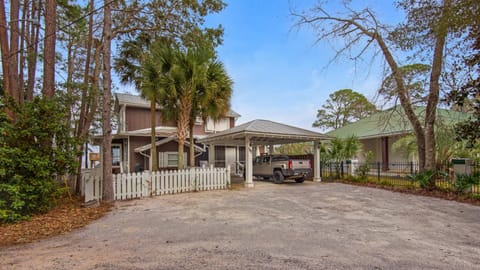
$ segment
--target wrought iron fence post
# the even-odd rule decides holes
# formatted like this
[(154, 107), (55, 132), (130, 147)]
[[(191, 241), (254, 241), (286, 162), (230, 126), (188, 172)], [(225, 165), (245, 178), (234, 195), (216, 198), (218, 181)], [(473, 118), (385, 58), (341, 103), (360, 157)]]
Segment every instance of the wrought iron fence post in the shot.
[(328, 166), (327, 170), (329, 174), (328, 173), (329, 178), (331, 178), (332, 172), (331, 165), (331, 161), (329, 164), (328, 162)]
[(322, 179), (323, 176), (323, 163), (324, 162), (320, 161), (320, 174), (319, 174)]
[(340, 174), (342, 175), (340, 175), (343, 180), (344, 176), (344, 166), (343, 159), (340, 163)]
[(380, 180), (381, 167), (381, 163), (379, 162), (377, 162), (377, 178), (379, 182)]
[(413, 161), (410, 161), (410, 174), (413, 175)]

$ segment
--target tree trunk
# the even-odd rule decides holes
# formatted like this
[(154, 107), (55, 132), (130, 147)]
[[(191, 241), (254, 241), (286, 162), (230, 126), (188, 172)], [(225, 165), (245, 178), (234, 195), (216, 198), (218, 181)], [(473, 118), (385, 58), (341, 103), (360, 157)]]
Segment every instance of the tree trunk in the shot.
[(11, 0), (10, 21), (10, 51), (8, 56), (9, 70), (9, 75), (10, 83), (9, 81), (10, 89), (10, 93), (12, 97), (13, 97), (17, 104), (19, 104), (19, 94), (18, 73), (19, 49), (19, 14), (20, 2), (17, 0)]
[[(66, 93), (67, 97), (71, 97), (73, 93), (73, 89), (72, 85), (73, 79), (73, 73), (75, 54), (73, 49), (73, 45), (70, 40), (67, 44), (67, 77), (65, 85), (66, 85)], [(73, 176), (73, 174), (69, 176), (69, 185), (72, 191), (76, 194), (80, 194), (80, 188), (81, 182), (77, 183), (76, 179), (81, 178), (82, 160), (81, 161), (82, 154), (79, 159), (77, 154), (77, 158), (79, 162), (79, 165), (77, 170), (78, 174)], [(72, 126), (72, 109), (69, 109), (66, 118), (68, 128)], [(73, 101), (71, 101), (68, 106), (71, 108), (73, 107)], [(78, 144), (75, 148), (81, 153), (83, 149), (78, 149)], [(74, 130), (70, 136), (75, 136), (75, 132)]]
[[(426, 155), (425, 168), (427, 170), (436, 171), (436, 145), (434, 127), (436, 116), (436, 111), (439, 98), (439, 80), (441, 75), (443, 62), (443, 55), (446, 39), (448, 15), (448, 11), (451, 5), (451, 1), (448, 0), (443, 1), (442, 14), (439, 23), (437, 27), (434, 51), (432, 65), (432, 70), (430, 76), (430, 87), (427, 102), (425, 121), (425, 150)], [(430, 182), (430, 187), (435, 187), (435, 177), (432, 178)]]
[[(74, 61), (76, 54), (74, 53), (73, 46), (72, 42), (68, 42), (67, 47), (67, 76), (65, 86), (66, 84), (66, 93), (67, 97), (71, 97), (73, 94), (73, 77)], [(71, 127), (72, 118), (72, 114), (71, 111), (73, 110), (68, 110), (67, 119), (67, 127)], [(73, 102), (70, 102), (70, 106), (71, 108)], [(73, 133), (72, 136), (74, 135)]]
[(195, 123), (194, 121), (190, 121), (189, 126), (189, 140), (190, 144), (189, 149), (189, 165), (190, 167), (194, 167), (195, 165), (195, 161), (194, 142), (194, 127)]
[[(97, 46), (95, 46), (94, 60), (95, 66), (91, 82), (90, 87), (89, 86), (90, 92), (88, 102), (86, 102), (90, 105), (86, 107), (88, 112), (85, 121), (85, 127), (79, 137), (84, 137), (86, 138), (88, 134), (89, 128), (94, 119), (95, 114), (97, 110), (99, 94), (98, 96), (98, 86), (99, 84), (98, 79), (100, 76), (101, 64), (101, 60), (100, 53), (102, 49), (101, 42), (98, 42)], [(77, 176), (77, 182), (76, 187), (80, 188), (81, 182), (81, 169), (79, 166)], [(76, 190), (77, 194), (80, 193), (80, 190)]]
[(400, 100), (401, 105), (408, 119), (412, 125), (416, 139), (417, 138), (419, 163), (420, 171), (423, 171), (425, 166), (425, 133), (420, 121), (414, 111), (411, 103), (408, 97), (407, 90), (405, 86), (404, 79), (401, 71), (393, 57), (388, 47), (379, 33), (369, 35), (373, 38), (375, 38), (390, 68), (394, 77), (396, 83), (397, 89), (397, 93)]
[(0, 0), (0, 45), (2, 60), (2, 65), (3, 85), (5, 96), (11, 96), (11, 91), (8, 58), (9, 60), (10, 51), (8, 41), (7, 25), (5, 11), (5, 5), (4, 0)]
[[(97, 97), (92, 95), (87, 99), (88, 91), (97, 87), (96, 83), (91, 82), (90, 77), (90, 60), (92, 51), (93, 35), (93, 24), (94, 4), (93, 0), (90, 0), (89, 7), (89, 13), (90, 11), (87, 37), (86, 44), (86, 56), (82, 89), (81, 96), (80, 112), (77, 130), (76, 135), (80, 140), (79, 146), (83, 151), (83, 141), (87, 139), (88, 131), (90, 127), (91, 121), (87, 121), (87, 114), (89, 113), (87, 109), (87, 103), (96, 102)], [(76, 189), (75, 191), (78, 195), (80, 192), (81, 178), (81, 166), (78, 169), (77, 176)], [(96, 67), (97, 69), (100, 63), (100, 59), (96, 59)], [(99, 71), (97, 70), (94, 76), (94, 81), (99, 75)], [(79, 164), (81, 164), (82, 154), (78, 155)], [(96, 49), (96, 54), (98, 54), (99, 48)], [(96, 106), (91, 110), (96, 111)]]
[[(28, 80), (27, 78), (26, 96), (26, 100), (33, 101), (33, 96), (35, 83), (36, 69), (37, 62), (38, 48), (40, 28), (40, 23), (36, 23), (32, 23), (29, 40), (29, 44), (27, 47), (27, 72)], [(40, 20), (41, 5), (42, 1), (32, 1), (31, 18), (32, 20), (36, 20), (39, 22)]]
[(185, 139), (182, 139), (178, 138), (178, 168), (179, 170), (184, 169), (184, 157), (183, 153), (184, 151), (184, 147)]
[(178, 168), (183, 170), (184, 166), (184, 145), (186, 138), (188, 135), (189, 123), (189, 119), (191, 108), (191, 101), (189, 95), (185, 93), (180, 99), (180, 110), (179, 117), (177, 123), (177, 129), (178, 145), (179, 143), (178, 150)]
[(43, 73), (44, 77), (43, 84), (43, 95), (47, 97), (53, 97), (55, 90), (55, 60), (56, 26), (56, 0), (46, 0), (45, 13), (45, 27), (44, 50), (44, 68)]
[(114, 197), (113, 191), (112, 170), (112, 157), (111, 148), (112, 138), (111, 115), (111, 49), (112, 29), (111, 6), (111, 2), (104, 0), (104, 18), (103, 41), (103, 110), (102, 114), (103, 130), (103, 141), (102, 145), (103, 155), (103, 180), (104, 184), (103, 199), (108, 202), (113, 201)]
[[(10, 1), (10, 22), (7, 24), (6, 17), (5, 3), (4, 0), (0, 0), (0, 43), (2, 58), (3, 85), (6, 96), (11, 96), (18, 105), (18, 98), (19, 100), (18, 89), (18, 46), (19, 26), (18, 28), (19, 20), (19, 12), (20, 4), (18, 0), (14, 0)], [(14, 115), (12, 111), (7, 111), (10, 118), (14, 121)], [(7, 30), (8, 26), (10, 30), (10, 36)]]
[(154, 94), (150, 101), (151, 103), (150, 107), (151, 121), (151, 155), (152, 163), (151, 161), (152, 166), (151, 171), (158, 171), (158, 161), (156, 143), (156, 131), (155, 133), (156, 127), (156, 98)]
[(19, 86), (18, 93), (19, 99), (19, 103), (22, 107), (23, 105), (25, 93), (24, 84), (24, 70), (26, 59), (26, 55), (24, 51), (25, 45), (26, 40), (28, 35), (27, 23), (28, 13), (29, 15), (28, 8), (29, 6), (27, 2), (24, 2), (24, 4), (22, 10), (21, 28), (20, 33), (20, 47), (19, 45), (20, 50), (19, 55), (20, 53), (19, 68), (19, 83), (18, 81)]
[(90, 86), (90, 65), (91, 51), (93, 35), (93, 1), (89, 1), (90, 8), (89, 12), (91, 13), (89, 17), (89, 22), (87, 38), (86, 45), (86, 56), (84, 72), (83, 84), (81, 90), (81, 98), (80, 109), (79, 122), (76, 136), (82, 140), (81, 135), (85, 126), (85, 120), (87, 112), (86, 110), (87, 104), (87, 96), (88, 90)]

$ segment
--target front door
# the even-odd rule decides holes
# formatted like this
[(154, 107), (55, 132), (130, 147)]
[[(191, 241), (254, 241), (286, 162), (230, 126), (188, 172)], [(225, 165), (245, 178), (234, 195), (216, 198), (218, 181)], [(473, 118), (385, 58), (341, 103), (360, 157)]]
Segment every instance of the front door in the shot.
[(230, 166), (231, 172), (234, 172), (236, 163), (236, 149), (232, 147), (226, 147), (225, 150), (225, 166)]

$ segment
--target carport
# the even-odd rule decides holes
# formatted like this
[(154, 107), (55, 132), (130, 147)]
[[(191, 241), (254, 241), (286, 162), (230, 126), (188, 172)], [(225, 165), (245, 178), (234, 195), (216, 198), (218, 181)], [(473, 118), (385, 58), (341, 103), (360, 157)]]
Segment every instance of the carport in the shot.
[(253, 187), (253, 157), (252, 148), (258, 146), (267, 146), (271, 147), (274, 145), (294, 143), (305, 142), (314, 142), (314, 181), (321, 181), (320, 170), (320, 142), (323, 140), (328, 140), (332, 137), (323, 134), (267, 120), (254, 120), (243, 124), (221, 132), (212, 134), (197, 141), (209, 145), (209, 160), (214, 160), (214, 152), (215, 145), (230, 146), (245, 146), (245, 186), (249, 187)]

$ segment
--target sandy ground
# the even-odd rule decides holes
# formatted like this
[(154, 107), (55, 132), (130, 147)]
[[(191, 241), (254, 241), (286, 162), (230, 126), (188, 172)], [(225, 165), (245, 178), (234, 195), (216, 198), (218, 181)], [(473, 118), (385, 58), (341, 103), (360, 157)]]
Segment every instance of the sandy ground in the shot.
[(480, 207), (432, 198), (396, 193), (388, 191), (334, 183), (322, 184), (313, 183), (276, 185), (259, 181), (254, 189), (242, 189), (173, 195), (131, 201), (117, 202), (113, 211), (103, 218), (75, 232), (34, 243), (0, 249), (0, 269), (349, 269), (480, 269)]

